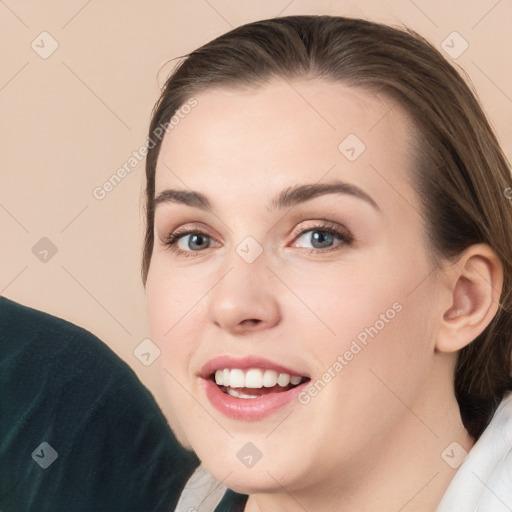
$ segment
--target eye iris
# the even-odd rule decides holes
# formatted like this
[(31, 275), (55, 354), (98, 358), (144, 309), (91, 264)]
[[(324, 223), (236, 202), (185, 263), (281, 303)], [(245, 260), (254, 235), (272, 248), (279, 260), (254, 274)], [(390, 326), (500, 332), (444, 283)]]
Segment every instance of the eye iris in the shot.
[(208, 239), (206, 236), (198, 234), (193, 234), (189, 236), (189, 240), (188, 245), (189, 249), (194, 250), (205, 248), (209, 247)]
[(330, 246), (333, 242), (333, 238), (332, 234), (320, 231), (312, 231), (312, 245), (316, 248), (322, 248)]

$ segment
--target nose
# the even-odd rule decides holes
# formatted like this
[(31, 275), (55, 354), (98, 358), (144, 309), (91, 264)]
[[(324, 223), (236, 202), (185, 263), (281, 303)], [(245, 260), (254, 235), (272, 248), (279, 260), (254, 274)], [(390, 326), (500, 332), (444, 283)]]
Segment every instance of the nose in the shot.
[(267, 329), (276, 326), (281, 320), (281, 311), (275, 288), (276, 284), (276, 278), (267, 266), (263, 254), (254, 262), (248, 263), (235, 254), (230, 261), (229, 270), (211, 292), (210, 314), (211, 320), (215, 325), (232, 334), (243, 334)]

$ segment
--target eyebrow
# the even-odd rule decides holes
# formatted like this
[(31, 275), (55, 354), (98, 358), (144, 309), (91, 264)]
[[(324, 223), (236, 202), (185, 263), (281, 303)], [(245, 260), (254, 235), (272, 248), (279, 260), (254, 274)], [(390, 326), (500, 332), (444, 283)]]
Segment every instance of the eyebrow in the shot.
[[(338, 180), (333, 182), (320, 184), (319, 183), (298, 185), (290, 187), (282, 191), (274, 198), (270, 201), (270, 209), (281, 209), (294, 206), (320, 196), (335, 193), (353, 196), (366, 202), (379, 212), (380, 210), (378, 205), (371, 196), (355, 185)], [(213, 211), (212, 205), (206, 196), (200, 192), (177, 189), (165, 189), (156, 196), (153, 201), (153, 207), (155, 210), (158, 205), (166, 203), (178, 203), (208, 211)]]

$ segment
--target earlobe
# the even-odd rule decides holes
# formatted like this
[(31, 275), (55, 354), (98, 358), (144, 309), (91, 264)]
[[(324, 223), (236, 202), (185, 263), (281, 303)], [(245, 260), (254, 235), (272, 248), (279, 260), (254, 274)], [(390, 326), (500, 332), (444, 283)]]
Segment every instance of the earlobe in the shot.
[(470, 343), (481, 334), (494, 317), (499, 307), (499, 300), (503, 284), (503, 270), (501, 262), (493, 250), (485, 244), (475, 244), (464, 251), (456, 263), (451, 266), (447, 272), (448, 285), (445, 289), (449, 306), (443, 313), (441, 324), (436, 345), (436, 349), (441, 352), (454, 352), (459, 350)]

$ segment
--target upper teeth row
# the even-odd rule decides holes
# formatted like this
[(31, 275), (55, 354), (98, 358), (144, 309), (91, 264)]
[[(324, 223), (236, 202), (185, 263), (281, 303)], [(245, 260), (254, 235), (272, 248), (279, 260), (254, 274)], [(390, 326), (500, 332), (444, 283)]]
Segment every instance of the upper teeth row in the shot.
[(217, 370), (215, 373), (215, 381), (217, 384), (234, 388), (252, 388), (273, 387), (277, 384), (283, 388), (289, 384), (296, 385), (302, 381), (302, 377), (296, 376), (292, 376), (286, 373), (279, 373), (273, 370), (263, 370), (255, 368), (246, 370), (238, 369), (229, 369)]

